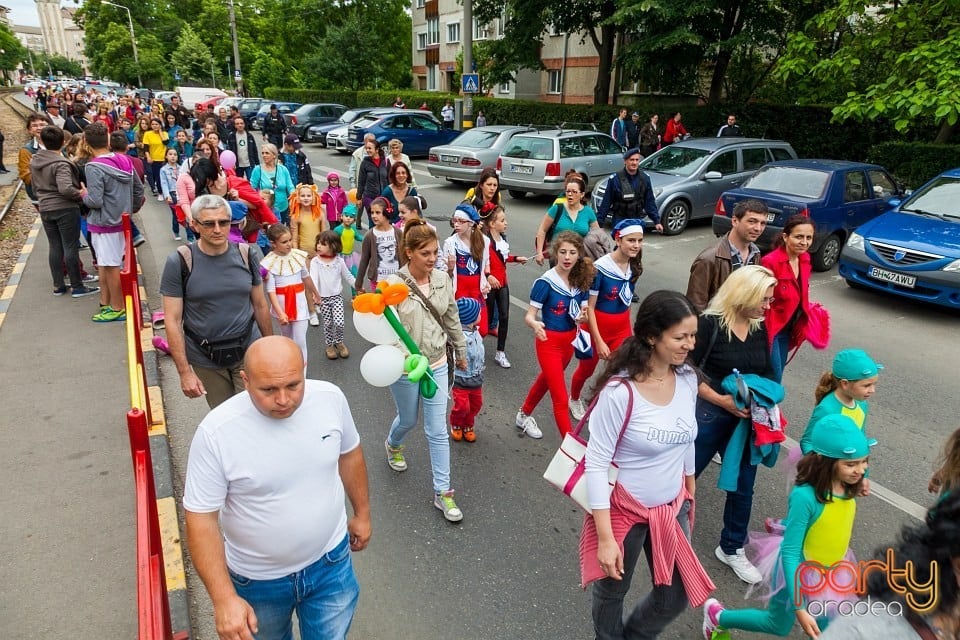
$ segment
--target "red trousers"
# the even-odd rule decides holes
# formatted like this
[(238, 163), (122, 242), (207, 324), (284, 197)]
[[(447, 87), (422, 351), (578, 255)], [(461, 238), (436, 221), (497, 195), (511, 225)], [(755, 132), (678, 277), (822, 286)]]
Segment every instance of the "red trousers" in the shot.
[(467, 388), (459, 387), (455, 385), (452, 390), (452, 394), (453, 404), (450, 416), (450, 425), (457, 427), (473, 428), (476, 417), (482, 408), (483, 400), (482, 387), (472, 388)]
[[(630, 312), (628, 308), (625, 312), (617, 314), (608, 314), (594, 310), (598, 331), (612, 352), (618, 348), (626, 339), (632, 335), (632, 328), (630, 322)], [(593, 358), (580, 360), (572, 378), (570, 396), (575, 399), (580, 399), (583, 387), (593, 374), (600, 360), (595, 345)]]
[(544, 396), (549, 390), (555, 420), (562, 439), (572, 428), (568, 407), (568, 395), (565, 379), (565, 370), (573, 356), (574, 351), (572, 342), (576, 333), (576, 329), (564, 332), (546, 331), (547, 341), (535, 340), (535, 349), (540, 371), (529, 391), (521, 409), (524, 414), (531, 414)]
[(482, 338), (488, 334), (487, 306), (486, 301), (483, 296), (480, 289), (481, 279), (481, 274), (477, 274), (472, 276), (468, 276), (457, 274), (457, 287), (455, 293), (455, 298), (475, 298), (480, 304), (480, 313), (478, 329)]

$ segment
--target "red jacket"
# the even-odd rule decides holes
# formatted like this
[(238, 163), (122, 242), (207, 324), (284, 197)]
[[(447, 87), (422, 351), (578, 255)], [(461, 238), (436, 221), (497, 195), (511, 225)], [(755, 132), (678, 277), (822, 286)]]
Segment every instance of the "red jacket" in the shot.
[(688, 132), (682, 123), (683, 122), (678, 123), (672, 118), (668, 120), (663, 137), (663, 142), (668, 143), (673, 143), (680, 137), (688, 134)]
[[(228, 189), (236, 189), (238, 193), (238, 198), (249, 204), (250, 210), (250, 214), (263, 225), (272, 225), (278, 222), (276, 216), (246, 179), (237, 177), (234, 171), (226, 171), (228, 184)], [(257, 233), (252, 233), (246, 238), (248, 242), (255, 243)]]
[(768, 340), (771, 345), (776, 335), (782, 331), (793, 316), (798, 307), (802, 309), (791, 335), (789, 347), (793, 349), (802, 343), (809, 310), (809, 285), (812, 269), (809, 254), (805, 252), (799, 256), (799, 264), (800, 282), (795, 278), (784, 247), (778, 247), (762, 258), (761, 264), (772, 271), (777, 280), (774, 292), (775, 300), (765, 315), (765, 322), (768, 335)]

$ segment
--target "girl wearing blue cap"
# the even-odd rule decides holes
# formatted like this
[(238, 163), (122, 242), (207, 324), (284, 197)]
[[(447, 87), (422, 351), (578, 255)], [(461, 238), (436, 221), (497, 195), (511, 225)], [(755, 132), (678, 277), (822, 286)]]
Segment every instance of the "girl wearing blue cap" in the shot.
[[(810, 451), (799, 462), (795, 486), (790, 493), (785, 531), (782, 536), (774, 534), (752, 541), (748, 549), (763, 573), (769, 596), (767, 609), (731, 610), (712, 598), (704, 604), (703, 633), (706, 640), (728, 637), (725, 630), (734, 628), (780, 636), (788, 636), (796, 619), (807, 637), (817, 637), (826, 623), (827, 604), (834, 606), (842, 599), (856, 598), (854, 577), (849, 570), (830, 572), (840, 561), (849, 560), (849, 545), (856, 513), (856, 497), (861, 491), (868, 463), (869, 449), (876, 441), (869, 440), (852, 419), (841, 414), (831, 414), (818, 421), (810, 439)], [(824, 582), (836, 587), (828, 592), (819, 588)]]
[(590, 292), (587, 320), (594, 348), (592, 357), (580, 360), (572, 378), (569, 406), (573, 418), (579, 421), (587, 410), (581, 396), (583, 387), (593, 374), (600, 358), (607, 361), (622, 342), (632, 335), (630, 308), (636, 283), (643, 270), (642, 259), (643, 224), (639, 219), (624, 219), (614, 227), (615, 250), (594, 262), (596, 273)]

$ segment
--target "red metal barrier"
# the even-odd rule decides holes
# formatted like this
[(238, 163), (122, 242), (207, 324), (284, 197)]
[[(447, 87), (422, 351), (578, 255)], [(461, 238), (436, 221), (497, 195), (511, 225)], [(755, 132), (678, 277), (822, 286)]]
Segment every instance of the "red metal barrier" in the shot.
[[(163, 552), (149, 439), (149, 429), (152, 424), (141, 340), (142, 334), (141, 307), (135, 253), (132, 241), (130, 215), (124, 214), (125, 257), (120, 277), (127, 313), (126, 330), (131, 403), (132, 407), (127, 413), (127, 424), (134, 472), (136, 503), (136, 548), (138, 620), (138, 640), (174, 640), (165, 576)], [(179, 633), (177, 639), (185, 639), (187, 634)]]

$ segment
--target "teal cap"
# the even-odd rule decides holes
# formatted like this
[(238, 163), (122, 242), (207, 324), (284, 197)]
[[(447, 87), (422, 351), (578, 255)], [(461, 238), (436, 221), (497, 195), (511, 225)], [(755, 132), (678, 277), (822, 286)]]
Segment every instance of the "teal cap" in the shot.
[(353, 204), (349, 204), (345, 206), (341, 213), (341, 216), (348, 216), (352, 217), (356, 219), (358, 211), (357, 210), (357, 206)]
[(867, 457), (870, 453), (870, 448), (878, 442), (874, 439), (868, 439), (857, 425), (850, 417), (840, 414), (831, 414), (822, 418), (814, 424), (811, 439), (811, 450), (826, 457), (837, 459), (857, 459)]
[(880, 370), (884, 368), (882, 364), (877, 363), (864, 351), (860, 349), (847, 349), (837, 353), (833, 362), (832, 373), (836, 378), (851, 381), (856, 381), (876, 376)]

